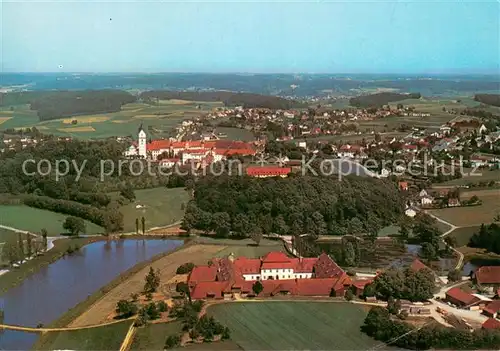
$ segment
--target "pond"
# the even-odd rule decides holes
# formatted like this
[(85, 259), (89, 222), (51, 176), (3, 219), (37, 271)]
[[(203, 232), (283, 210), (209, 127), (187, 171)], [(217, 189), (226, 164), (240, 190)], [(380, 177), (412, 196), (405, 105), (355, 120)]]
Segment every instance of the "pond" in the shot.
[[(121, 240), (96, 242), (83, 247), (79, 252), (61, 259), (45, 267), (41, 268), (38, 272), (27, 278), (23, 282), (0, 297), (0, 306), (4, 311), (4, 323), (9, 324), (35, 327), (39, 323), (46, 325), (58, 318), (68, 310), (87, 298), (91, 294), (107, 284), (122, 273), (139, 263), (161, 253), (171, 251), (183, 244), (183, 240), (160, 240), (156, 239), (140, 240), (127, 239)], [(7, 331), (2, 331), (0, 335), (0, 349), (15, 350), (28, 350), (38, 338), (38, 334)]]

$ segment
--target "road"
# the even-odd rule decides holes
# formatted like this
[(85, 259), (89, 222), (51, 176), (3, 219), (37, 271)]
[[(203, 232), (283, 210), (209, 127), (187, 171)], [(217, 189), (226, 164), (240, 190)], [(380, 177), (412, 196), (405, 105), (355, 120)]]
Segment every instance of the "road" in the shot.
[(118, 320), (114, 321), (97, 324), (93, 325), (76, 327), (52, 328), (45, 328), (25, 327), (21, 326), (4, 324), (0, 324), (0, 329), (15, 330), (15, 331), (38, 332), (52, 332), (71, 331), (85, 329), (89, 329), (101, 327), (110, 325), (122, 322), (128, 320), (132, 320), (136, 318), (135, 316), (127, 319)]
[(135, 333), (137, 328), (135, 327), (134, 323), (132, 323), (123, 341), (119, 350), (120, 351), (128, 351), (133, 341)]
[[(8, 226), (2, 225), (0, 225), (0, 228), (15, 232), (17, 233), (31, 235), (37, 238), (40, 238), (41, 236), (37, 234), (28, 231), (22, 230)], [(47, 251), (53, 248), (54, 246), (53, 242), (56, 240), (61, 239), (61, 237), (47, 237)]]
[[(455, 230), (459, 228), (459, 227), (452, 224), (440, 218), (429, 212), (425, 211), (426, 213), (438, 221), (450, 227), (451, 228), (440, 236), (444, 240), (445, 237)], [(454, 251), (459, 257), (459, 259), (456, 266), (455, 265), (455, 270), (459, 270), (462, 267), (464, 259), (464, 255), (459, 251), (453, 247), (446, 244), (446, 245)]]

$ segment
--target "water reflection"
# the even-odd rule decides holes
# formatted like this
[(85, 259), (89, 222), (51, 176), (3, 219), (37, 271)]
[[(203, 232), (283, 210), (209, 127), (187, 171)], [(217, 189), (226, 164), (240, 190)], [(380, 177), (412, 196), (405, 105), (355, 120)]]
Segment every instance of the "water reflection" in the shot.
[[(121, 273), (138, 263), (147, 260), (160, 253), (171, 251), (184, 242), (177, 240), (145, 240), (140, 245), (140, 250), (136, 250), (138, 240), (120, 240), (118, 244), (112, 246), (111, 242), (103, 241), (90, 244), (81, 249), (81, 251), (42, 268), (35, 274), (25, 279), (22, 284), (10, 290), (2, 297), (5, 314), (5, 324), (11, 324), (29, 326), (35, 326), (39, 323), (47, 324), (56, 319), (69, 309), (85, 299), (91, 294), (108, 283)], [(34, 341), (29, 333), (21, 333), (25, 338), (19, 336), (20, 334), (16, 332), (5, 331), (0, 337), (0, 348), (9, 350), (19, 346), (23, 349), (29, 349)]]

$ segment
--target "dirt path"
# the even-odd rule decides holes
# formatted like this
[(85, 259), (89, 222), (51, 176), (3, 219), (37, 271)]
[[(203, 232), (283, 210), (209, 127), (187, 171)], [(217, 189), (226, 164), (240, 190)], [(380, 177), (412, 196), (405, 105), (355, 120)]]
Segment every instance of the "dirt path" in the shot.
[(140, 293), (144, 285), (144, 278), (152, 266), (154, 270), (159, 269), (161, 274), (160, 278), (162, 283), (159, 290), (162, 291), (163, 285), (171, 279), (175, 274), (177, 268), (182, 264), (188, 262), (192, 262), (197, 265), (206, 264), (208, 260), (214, 257), (216, 253), (227, 248), (226, 246), (218, 245), (192, 245), (174, 252), (154, 262), (135, 274), (127, 280), (110, 291), (94, 304), (85, 312), (68, 325), (71, 327), (78, 327), (88, 325), (97, 324), (107, 320), (110, 315), (114, 312), (117, 302), (122, 299), (129, 299), (132, 293)]
[(53, 332), (72, 331), (85, 329), (89, 329), (102, 327), (123, 322), (123, 321), (136, 319), (135, 315), (134, 317), (108, 322), (93, 325), (89, 325), (80, 327), (75, 327), (53, 328), (43, 328), (25, 327), (21, 326), (13, 325), (0, 324), (0, 329), (14, 330), (17, 331), (36, 332), (40, 333), (47, 332)]
[(125, 337), (119, 350), (120, 351), (128, 351), (133, 341), (135, 333), (137, 328), (135, 327), (134, 323), (132, 323)]
[[(444, 238), (455, 230), (459, 228), (461, 227), (459, 227), (454, 225), (438, 217), (431, 213), (426, 211), (426, 213), (438, 221), (451, 227), (450, 228), (450, 229), (441, 235), (441, 237), (444, 242)], [(455, 268), (455, 270), (459, 270), (462, 267), (464, 259), (464, 254), (459, 251), (453, 247), (446, 244), (448, 246), (459, 256), (459, 259)]]

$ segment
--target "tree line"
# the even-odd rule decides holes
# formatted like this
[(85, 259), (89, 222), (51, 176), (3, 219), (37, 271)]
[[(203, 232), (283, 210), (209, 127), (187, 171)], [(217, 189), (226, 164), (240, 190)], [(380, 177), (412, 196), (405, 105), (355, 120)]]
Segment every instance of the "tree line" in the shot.
[(496, 223), (491, 223), (490, 225), (486, 225), (482, 224), (479, 229), (470, 239), (468, 246), (475, 248), (480, 248), (485, 249), (489, 252), (500, 254), (500, 225)]
[(391, 346), (395, 346), (407, 349), (417, 350), (440, 349), (465, 350), (491, 350), (498, 349), (500, 342), (500, 330), (487, 330), (479, 329), (472, 332), (444, 326), (438, 325), (434, 322), (419, 329), (401, 320), (394, 319), (388, 309), (376, 306), (372, 308), (368, 314), (361, 329), (363, 332), (377, 340), (387, 343)]
[(260, 108), (279, 109), (302, 108), (308, 107), (306, 106), (308, 105), (294, 100), (290, 100), (274, 96), (263, 95), (251, 93), (242, 93), (226, 91), (210, 91), (186, 92), (162, 90), (157, 90), (153, 91), (148, 91), (141, 93), (140, 98), (150, 101), (176, 99), (191, 101), (223, 102), (225, 106), (231, 107), (234, 106), (242, 106), (246, 108)]
[(341, 181), (334, 177), (306, 176), (297, 177), (256, 179), (249, 177), (205, 177), (196, 182), (194, 192), (194, 199), (188, 203), (182, 226), (185, 230), (198, 229), (208, 232), (213, 231), (219, 236), (248, 236), (253, 233), (261, 233), (294, 234), (307, 233), (315, 237), (322, 235), (342, 235), (355, 232), (375, 236), (379, 229), (394, 222), (401, 216), (403, 209), (403, 200), (396, 186), (387, 180), (357, 177), (344, 177)]
[(29, 103), (32, 110), (36, 110), (40, 121), (44, 121), (56, 119), (63, 117), (87, 114), (107, 113), (120, 111), (122, 105), (136, 101), (136, 97), (127, 92), (118, 90), (86, 90), (82, 91), (67, 91), (37, 92), (21, 92), (5, 93), (0, 96), (0, 105), (10, 105), (25, 104)]
[(363, 108), (376, 107), (380, 107), (389, 103), (409, 99), (418, 99), (421, 97), (421, 93), (416, 93), (406, 94), (386, 92), (381, 92), (383, 93), (379, 93), (354, 97), (349, 100), (349, 105)]
[(477, 94), (474, 96), (474, 100), (488, 105), (491, 105), (500, 107), (500, 94)]

